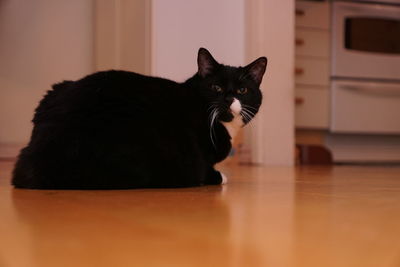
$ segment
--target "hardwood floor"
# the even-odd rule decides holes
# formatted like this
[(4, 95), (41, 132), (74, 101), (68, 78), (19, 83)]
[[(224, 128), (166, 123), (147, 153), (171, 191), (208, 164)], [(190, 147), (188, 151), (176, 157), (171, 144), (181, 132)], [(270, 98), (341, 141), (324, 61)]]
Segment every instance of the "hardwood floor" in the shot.
[(0, 162), (0, 267), (49, 266), (255, 266), (288, 266), (327, 267), (331, 266), (400, 267), (400, 167), (318, 167), (296, 168), (270, 167), (238, 167), (224, 168), (230, 179), (227, 185), (182, 189), (101, 191), (42, 191), (13, 189), (9, 184), (12, 162)]

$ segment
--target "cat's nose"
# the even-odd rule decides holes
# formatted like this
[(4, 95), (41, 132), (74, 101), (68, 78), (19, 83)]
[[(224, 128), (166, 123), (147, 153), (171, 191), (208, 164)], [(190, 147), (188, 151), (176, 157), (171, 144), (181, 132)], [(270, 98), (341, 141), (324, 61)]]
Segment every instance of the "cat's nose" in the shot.
[(233, 97), (231, 96), (226, 96), (225, 98), (225, 102), (230, 105), (233, 101)]

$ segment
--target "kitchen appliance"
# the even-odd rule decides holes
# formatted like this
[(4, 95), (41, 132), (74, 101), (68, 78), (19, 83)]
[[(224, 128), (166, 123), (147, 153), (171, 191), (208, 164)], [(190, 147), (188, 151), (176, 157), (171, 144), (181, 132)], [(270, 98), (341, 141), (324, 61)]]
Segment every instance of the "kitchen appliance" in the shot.
[(352, 133), (385, 134), (396, 134), (400, 133), (400, 83), (363, 81), (357, 80), (334, 80), (331, 87), (332, 91), (331, 100), (333, 111), (331, 117), (331, 131), (338, 133)]
[(389, 79), (400, 80), (400, 6), (366, 3), (338, 2), (333, 2), (333, 22), (332, 77), (344, 77), (374, 79)]
[(331, 108), (330, 131), (334, 133), (388, 134), (400, 134), (400, 0), (383, 1), (376, 1), (372, 2), (368, 1), (333, 1), (332, 6), (332, 48), (331, 85)]
[(331, 64), (330, 109), (329, 132), (326, 136), (325, 143), (331, 150), (335, 162), (350, 163), (400, 163), (400, 0), (390, 0), (354, 1), (332, 1), (332, 17)]

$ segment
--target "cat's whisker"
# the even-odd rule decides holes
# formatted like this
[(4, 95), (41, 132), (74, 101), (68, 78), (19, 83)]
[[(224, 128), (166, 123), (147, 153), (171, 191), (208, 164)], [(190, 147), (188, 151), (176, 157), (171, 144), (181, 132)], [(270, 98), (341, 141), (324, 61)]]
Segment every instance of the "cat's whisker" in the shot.
[(245, 113), (247, 113), (251, 115), (253, 117), (255, 117), (256, 114), (255, 113), (251, 111), (246, 108), (243, 109), (247, 112)]
[(244, 107), (241, 112), (242, 116), (244, 117), (247, 122), (247, 123), (251, 121), (254, 116), (255, 115), (251, 115), (253, 114), (246, 109)]
[(243, 111), (244, 110), (248, 113), (254, 117), (255, 115), (256, 114), (248, 109), (249, 108), (243, 107)]
[(212, 114), (211, 118), (210, 127), (210, 136), (212, 143), (214, 147), (215, 148), (216, 148), (215, 141), (214, 142), (215, 132), (213, 126), (214, 128), (214, 122), (215, 122), (218, 115), (218, 111), (217, 108), (214, 108), (211, 114)]
[(249, 115), (247, 115), (243, 113), (243, 115), (242, 113), (244, 120), (245, 118), (245, 123), (248, 123), (250, 120), (251, 119), (247, 116)]
[(243, 120), (244, 118), (244, 122), (245, 124), (247, 120), (248, 120), (245, 113), (244, 112), (240, 112), (240, 114), (242, 117)]
[(210, 113), (208, 116), (208, 119), (211, 123), (211, 120), (213, 113), (215, 109), (215, 107)]
[(243, 115), (245, 114), (240, 113), (240, 114), (242, 118), (242, 122), (245, 124), (246, 124), (247, 118)]
[(247, 118), (245, 119), (249, 118), (249, 115), (246, 111), (242, 110), (241, 114)]
[(241, 112), (247, 115), (249, 115), (250, 114), (246, 108), (242, 108)]
[(242, 104), (242, 107), (244, 107), (248, 109), (254, 110), (254, 112), (257, 112), (258, 109), (254, 107), (244, 104)]
[(254, 107), (246, 104), (242, 104), (242, 106), (249, 107), (253, 109), (257, 109)]
[(254, 120), (250, 119), (246, 121), (246, 127), (251, 127), (253, 121)]
[(216, 110), (216, 108), (213, 108), (210, 113), (209, 116), (210, 127), (211, 129), (214, 114)]
[(251, 114), (245, 113), (248, 119), (248, 121), (251, 121), (252, 120), (254, 116), (249, 115)]
[(245, 115), (246, 119), (251, 120), (252, 116), (246, 112), (244, 110), (243, 113)]
[(251, 113), (250, 112), (246, 110), (247, 111), (245, 111), (248, 116), (249, 116), (250, 120), (254, 118), (255, 114)]
[[(213, 108), (216, 108), (217, 107), (217, 103), (216, 102), (210, 106), (207, 110), (208, 111)], [(212, 101), (212, 103), (213, 103), (213, 102)]]

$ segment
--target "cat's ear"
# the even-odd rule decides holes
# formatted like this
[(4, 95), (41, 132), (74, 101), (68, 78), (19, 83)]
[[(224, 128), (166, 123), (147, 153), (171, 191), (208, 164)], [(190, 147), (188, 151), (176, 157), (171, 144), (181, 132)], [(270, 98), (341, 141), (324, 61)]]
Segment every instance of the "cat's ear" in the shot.
[(267, 58), (265, 57), (260, 57), (248, 65), (244, 67), (246, 73), (245, 76), (250, 78), (256, 82), (257, 84), (261, 84), (263, 76), (266, 70), (267, 62)]
[(210, 52), (206, 49), (204, 48), (200, 48), (198, 52), (198, 56), (197, 60), (198, 64), (198, 74), (203, 78), (208, 75), (212, 73), (219, 64), (218, 63), (212, 56)]

